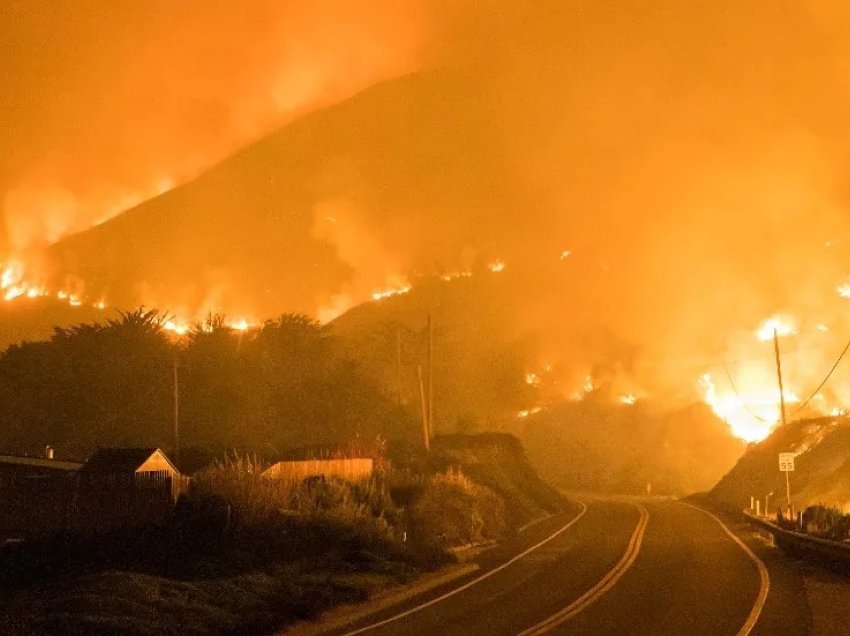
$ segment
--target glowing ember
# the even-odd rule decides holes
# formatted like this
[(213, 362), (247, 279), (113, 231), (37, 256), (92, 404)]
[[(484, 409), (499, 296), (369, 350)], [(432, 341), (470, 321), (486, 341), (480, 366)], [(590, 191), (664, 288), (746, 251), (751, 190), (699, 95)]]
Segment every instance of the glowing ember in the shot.
[(628, 405), (633, 405), (637, 403), (637, 397), (632, 394), (624, 394), (619, 397), (619, 401), (623, 404)]
[(517, 418), (526, 418), (530, 416), (538, 413), (542, 411), (542, 407), (537, 406), (530, 409), (522, 410), (517, 413)]
[(473, 275), (471, 271), (464, 270), (462, 271), (454, 271), (443, 274), (440, 277), (441, 280), (448, 282), (459, 279), (464, 278), (469, 278)]
[(488, 264), (488, 268), (490, 272), (497, 273), (504, 271), (505, 267), (505, 263), (499, 259), (498, 259)]
[(839, 295), (844, 298), (850, 298), (850, 283), (845, 283), (839, 286), (835, 289)]
[(571, 250), (563, 250), (560, 255), (560, 260), (564, 260), (568, 258), (571, 254)]
[(540, 378), (538, 374), (534, 372), (527, 372), (525, 378), (526, 384), (532, 386), (540, 384)]
[(766, 341), (773, 339), (775, 332), (780, 337), (797, 334), (797, 330), (795, 326), (789, 322), (784, 320), (778, 316), (774, 316), (765, 321), (759, 328), (756, 333), (759, 340)]

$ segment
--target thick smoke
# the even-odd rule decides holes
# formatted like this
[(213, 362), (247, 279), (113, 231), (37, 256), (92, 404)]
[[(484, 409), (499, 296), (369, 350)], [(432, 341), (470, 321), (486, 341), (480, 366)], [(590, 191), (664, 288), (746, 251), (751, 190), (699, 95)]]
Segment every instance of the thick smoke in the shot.
[(419, 67), (422, 45), (429, 26), (417, 2), (366, 2), (359, 0), (228, 3), (147, 1), (82, 3), (50, 0), (11, 0), (0, 7), (4, 35), (0, 56), (0, 199), (5, 223), (2, 252), (26, 256), (68, 234), (103, 221), (183, 181), (257, 137), (306, 112), (341, 99), (376, 82)]
[[(803, 397), (818, 384), (850, 330), (846, 302), (834, 290), (849, 275), (848, 158), (850, 154), (850, 43), (845, 36), (850, 13), (841, 2), (617, 2), (545, 2), (439, 3), (254, 3), (238, 11), (210, 10), (204, 2), (170, 13), (157, 3), (140, 3), (133, 17), (107, 3), (100, 12), (79, 17), (69, 3), (13, 4), (6, 10), (17, 33), (3, 62), (9, 94), (3, 97), (4, 163), (1, 176), (10, 246), (23, 250), (117, 211), (127, 193), (149, 193), (185, 177), (271, 127), (386, 78), (427, 67), (449, 69), (364, 98), (341, 113), (304, 126), (315, 135), (299, 141), (304, 161), (281, 162), (298, 175), (287, 183), (302, 208), (310, 206), (309, 239), (331, 247), (348, 272), (346, 281), (317, 293), (315, 307), (331, 314), (410, 273), (476, 269), (499, 257), (507, 264), (508, 311), (572, 365), (568, 374), (579, 387), (586, 374), (612, 376), (628, 390), (692, 397), (697, 377), (710, 368), (720, 382), (725, 360), (744, 390), (771, 380), (743, 369), (748, 359), (770, 360), (771, 351), (751, 335), (763, 319), (776, 313), (793, 317), (801, 335), (789, 347), (788, 382)], [(257, 172), (247, 160), (230, 176), (239, 184)]]
[[(381, 211), (358, 222), (406, 255), (408, 270), (430, 270), (452, 264), (450, 254), (471, 253), (502, 258), (513, 268), (524, 268), (515, 285), (527, 326), (547, 335), (569, 357), (590, 360), (574, 377), (593, 372), (594, 360), (608, 355), (591, 335), (603, 329), (630, 345), (607, 373), (630, 376), (633, 389), (691, 397), (698, 376), (708, 369), (728, 393), (723, 361), (743, 392), (773, 386), (771, 348), (752, 337), (759, 324), (774, 313), (791, 317), (801, 335), (786, 343), (788, 384), (804, 399), (831, 366), (850, 328), (845, 301), (835, 291), (847, 276), (850, 234), (848, 194), (850, 44), (844, 35), (849, 13), (842, 2), (744, 2), (722, 7), (714, 3), (622, 3), (579, 2), (505, 3), (469, 14), (441, 49), (449, 65), (460, 68), (475, 95), (469, 114), (458, 99), (457, 115), (476, 142), (466, 146), (469, 189), (488, 181), (492, 186), (492, 201), (479, 191), (470, 204), (466, 183), (453, 193), (459, 204), (397, 213), (390, 224)], [(840, 372), (831, 384), (834, 392), (847, 382)]]

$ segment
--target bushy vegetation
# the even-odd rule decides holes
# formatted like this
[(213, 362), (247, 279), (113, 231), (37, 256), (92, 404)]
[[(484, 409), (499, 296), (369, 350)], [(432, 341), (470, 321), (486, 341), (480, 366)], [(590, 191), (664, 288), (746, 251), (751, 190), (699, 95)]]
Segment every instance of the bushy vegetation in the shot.
[(333, 478), (315, 477), (298, 482), (272, 478), (263, 475), (264, 466), (255, 457), (234, 455), (225, 460), (218, 462), (199, 473), (193, 481), (193, 493), (186, 505), (196, 502), (224, 511), (228, 524), (237, 528), (254, 528), (277, 524), (283, 519), (298, 518), (301, 522), (328, 521), (349, 525), (363, 532), (367, 527), (387, 540), (398, 540), (401, 511), (395, 506), (380, 473), (362, 482), (350, 482)]
[(807, 507), (803, 514), (803, 528), (809, 533), (824, 538), (837, 541), (846, 541), (850, 535), (850, 514), (846, 514), (839, 508), (820, 505), (816, 505)]
[[(193, 480), (190, 493), (179, 502), (169, 526), (130, 529), (95, 535), (62, 537), (0, 553), (0, 633), (41, 632), (100, 633), (267, 633), (297, 619), (309, 618), (333, 604), (364, 599), (377, 590), (452, 561), (449, 548), (497, 540), (511, 529), (508, 507), (522, 508), (509, 500), (521, 493), (530, 502), (542, 486), (537, 478), (516, 468), (525, 461), (517, 441), (507, 436), (463, 436), (446, 443), (452, 454), (436, 445), (430, 454), (410, 450), (406, 464), (387, 460), (383, 441), (321, 452), (333, 458), (351, 452), (375, 454), (377, 470), (371, 477), (355, 483), (324, 477), (291, 482), (263, 476), (264, 463), (250, 454), (233, 454), (201, 471)], [(503, 495), (471, 475), (477, 471), (505, 490)], [(481, 466), (490, 461), (500, 464), (484, 472)]]
[(55, 329), (50, 341), (16, 344), (0, 355), (0, 446), (7, 452), (28, 452), (50, 443), (60, 454), (83, 457), (102, 445), (172, 447), (173, 364), (177, 362), (180, 379), (181, 435), (184, 445), (212, 448), (249, 448), (272, 456), (292, 447), (339, 442), (359, 436), (372, 439), (378, 432), (398, 438), (417, 437), (419, 429), (410, 410), (399, 407), (378, 388), (326, 328), (302, 315), (284, 315), (246, 333), (229, 328), (221, 317), (211, 317), (178, 341), (163, 328), (167, 317), (156, 311), (136, 310), (109, 321)]
[(429, 480), (420, 498), (415, 502), (410, 511), (409, 521), (413, 536), (421, 540), (432, 539), (446, 546), (456, 546), (500, 539), (506, 529), (504, 501), (491, 490), (474, 482), (460, 471), (448, 471), (437, 475)]

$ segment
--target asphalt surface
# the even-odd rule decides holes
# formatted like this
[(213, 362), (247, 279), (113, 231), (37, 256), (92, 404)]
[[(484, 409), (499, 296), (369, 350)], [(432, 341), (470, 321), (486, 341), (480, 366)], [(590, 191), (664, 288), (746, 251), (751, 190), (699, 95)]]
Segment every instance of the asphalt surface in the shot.
[[(586, 511), (576, 520), (577, 513), (554, 517), (532, 527), (517, 541), (482, 556), (478, 573), (374, 615), (337, 633), (360, 633), (376, 635), (508, 635), (546, 633), (559, 634), (645, 634), (654, 636), (692, 634), (738, 634), (742, 628), (752, 627), (752, 634), (807, 634), (812, 616), (801, 590), (803, 583), (745, 529), (723, 519), (754, 553), (752, 557), (728, 535), (718, 521), (700, 510), (672, 501), (611, 499), (585, 499)], [(544, 540), (543, 544), (507, 566), (503, 564)], [(767, 567), (761, 575), (757, 563), (769, 556)]]

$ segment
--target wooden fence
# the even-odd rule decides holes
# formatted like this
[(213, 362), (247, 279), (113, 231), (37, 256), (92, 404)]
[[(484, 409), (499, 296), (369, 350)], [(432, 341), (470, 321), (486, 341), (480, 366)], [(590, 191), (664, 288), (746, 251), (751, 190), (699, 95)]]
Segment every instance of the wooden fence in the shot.
[(284, 461), (274, 464), (263, 473), (266, 476), (287, 481), (300, 481), (307, 478), (320, 476), (329, 477), (334, 477), (350, 481), (356, 481), (367, 478), (371, 475), (374, 469), (374, 461), (370, 458), (351, 458), (347, 459), (308, 460), (296, 461)]

